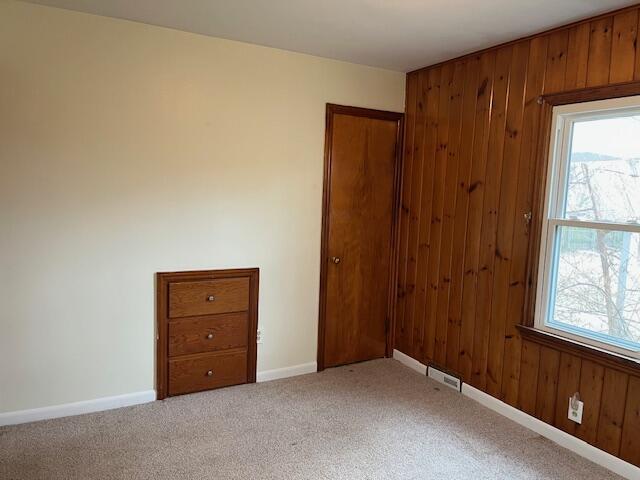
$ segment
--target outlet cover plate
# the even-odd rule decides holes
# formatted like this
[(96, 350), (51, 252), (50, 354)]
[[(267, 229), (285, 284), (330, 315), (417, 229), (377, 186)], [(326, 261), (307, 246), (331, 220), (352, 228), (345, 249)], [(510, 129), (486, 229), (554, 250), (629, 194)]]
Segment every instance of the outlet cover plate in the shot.
[(584, 402), (580, 401), (577, 402), (577, 407), (575, 410), (572, 406), (572, 399), (570, 396), (569, 401), (568, 414), (568, 418), (576, 423), (581, 424), (582, 422), (583, 410), (584, 406)]

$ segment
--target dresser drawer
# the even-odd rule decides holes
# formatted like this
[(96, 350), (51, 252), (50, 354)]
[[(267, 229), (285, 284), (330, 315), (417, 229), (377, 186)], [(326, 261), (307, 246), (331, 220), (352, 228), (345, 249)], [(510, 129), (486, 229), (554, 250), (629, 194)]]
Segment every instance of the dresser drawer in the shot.
[(198, 354), (169, 360), (168, 385), (168, 395), (176, 395), (245, 383), (247, 382), (247, 355), (245, 350), (236, 350), (217, 353)]
[(247, 276), (237, 278), (226, 278), (211, 280), (176, 282), (169, 283), (169, 317), (174, 318), (235, 312), (247, 311), (249, 307), (249, 286), (250, 280)]
[(156, 279), (156, 315), (157, 319), (156, 358), (156, 390), (158, 399), (183, 394), (256, 381), (259, 270), (255, 268), (166, 272), (158, 273)]
[(168, 352), (170, 357), (181, 355), (215, 351), (236, 348), (246, 347), (248, 342), (248, 312), (222, 314), (210, 317), (195, 317), (182, 319), (176, 322), (169, 322)]

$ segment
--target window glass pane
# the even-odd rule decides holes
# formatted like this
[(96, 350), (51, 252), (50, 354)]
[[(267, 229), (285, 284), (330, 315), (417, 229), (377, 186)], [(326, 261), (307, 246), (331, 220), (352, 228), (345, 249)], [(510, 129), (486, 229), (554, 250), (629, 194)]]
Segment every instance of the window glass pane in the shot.
[(633, 232), (598, 230), (561, 226), (557, 232), (557, 248), (553, 262), (553, 273), (550, 294), (550, 315), (547, 324), (580, 335), (587, 335), (599, 340), (616, 344), (625, 348), (640, 349), (640, 233)]
[(580, 220), (630, 223), (637, 223), (640, 219), (640, 115), (574, 122), (569, 159), (567, 193), (563, 218)]

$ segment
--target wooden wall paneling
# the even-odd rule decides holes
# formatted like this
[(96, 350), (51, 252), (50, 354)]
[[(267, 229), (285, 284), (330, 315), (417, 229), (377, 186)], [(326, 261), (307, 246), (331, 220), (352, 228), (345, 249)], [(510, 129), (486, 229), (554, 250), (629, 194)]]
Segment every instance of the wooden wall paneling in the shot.
[(560, 354), (557, 350), (546, 347), (541, 347), (540, 356), (540, 361), (537, 392), (536, 399), (536, 416), (547, 423), (553, 424), (555, 417), (556, 402), (560, 361)]
[(601, 405), (597, 434), (596, 446), (614, 455), (618, 455), (620, 451), (622, 428), (624, 417), (629, 376), (625, 373), (620, 372), (610, 369), (605, 369)]
[(621, 458), (636, 465), (640, 465), (640, 377), (630, 376), (628, 388), (621, 444), (620, 455)]
[(488, 393), (499, 398), (501, 393), (509, 287), (509, 280), (512, 255), (514, 225), (516, 221), (515, 211), (520, 164), (521, 133), (523, 120), (525, 88), (529, 55), (529, 42), (523, 42), (513, 46), (513, 59), (511, 63), (503, 154), (503, 168), (500, 189), (500, 196), (495, 247), (493, 298), (491, 314), (489, 318), (489, 340), (486, 387)]
[[(540, 367), (538, 380), (535, 410), (535, 415), (543, 421), (554, 424), (557, 392), (558, 371), (560, 360), (560, 355), (558, 351), (543, 347), (540, 354)], [(565, 36), (562, 31), (548, 35), (547, 54), (547, 60), (545, 69), (543, 91), (550, 92), (562, 90), (566, 76), (566, 53), (568, 45), (568, 32)], [(543, 148), (544, 137), (538, 134), (538, 143), (530, 148), (535, 152), (530, 158), (535, 178), (545, 178), (545, 169), (538, 171), (538, 157), (539, 149)], [(532, 190), (533, 197), (537, 199), (537, 189), (544, 188), (541, 181)], [(539, 120), (536, 124), (538, 131), (546, 131), (546, 125)], [(525, 293), (532, 288), (535, 278), (529, 278)], [(528, 230), (534, 237), (538, 235), (538, 229)], [(531, 211), (539, 211), (532, 204)], [(522, 322), (529, 322), (529, 318), (523, 318)], [(531, 236), (528, 243), (531, 251)], [(537, 114), (541, 115), (540, 108)]]
[(591, 23), (591, 27), (587, 77), (587, 86), (594, 86), (607, 84), (609, 80), (609, 74), (611, 59), (611, 53), (613, 22), (612, 17), (605, 17)]
[[(640, 79), (640, 57), (637, 40), (640, 23), (640, 7), (632, 7), (431, 66), (408, 75), (407, 102), (407, 138), (421, 137), (423, 143), (406, 149), (404, 179), (412, 184), (404, 189), (402, 231), (404, 270), (398, 278), (398, 286), (413, 289), (406, 299), (399, 290), (398, 317), (412, 323), (408, 340), (398, 341), (399, 348), (423, 363), (435, 363), (461, 377), (466, 382), (584, 440), (639, 464), (637, 435), (629, 433), (638, 423), (638, 376), (635, 367), (552, 342), (539, 341), (518, 328), (532, 324), (541, 217), (550, 113), (554, 101), (583, 101), (586, 94), (629, 95), (640, 85), (626, 82)], [(582, 426), (566, 419), (568, 396), (578, 390), (586, 404)], [(417, 127), (417, 73), (427, 76), (426, 108)], [(616, 375), (629, 376), (624, 406), (602, 395), (610, 383), (621, 392), (622, 384)], [(410, 204), (416, 217), (409, 222)], [(406, 171), (421, 172), (418, 179)], [(530, 223), (523, 215), (533, 212)]]
[(466, 62), (457, 62), (455, 66), (450, 95), (449, 127), (445, 182), (444, 187), (444, 200), (442, 218), (439, 274), (436, 295), (436, 310), (435, 319), (436, 323), (435, 346), (433, 359), (436, 364), (443, 366), (446, 362), (446, 349), (448, 326), (448, 307), (451, 279), (452, 252), (454, 227), (454, 217), (456, 209), (459, 162), (459, 153), (462, 117), (462, 100), (464, 92)]
[(566, 55), (568, 44), (568, 32), (564, 31), (560, 31), (549, 35), (547, 55), (547, 62), (545, 72), (544, 93), (558, 92), (563, 90), (566, 77), (566, 68), (567, 66)]
[(524, 341), (522, 345), (521, 374), (521, 380), (519, 386), (519, 408), (530, 415), (535, 415), (536, 411), (536, 406), (538, 386), (538, 376), (540, 365), (540, 346), (531, 342)]
[(494, 265), (496, 248), (497, 222), (503, 161), (507, 103), (513, 47), (509, 46), (497, 52), (491, 119), (489, 129), (489, 139), (484, 199), (482, 213), (482, 222), (477, 294), (478, 304), (476, 315), (474, 338), (473, 367), (471, 382), (474, 386), (483, 390), (486, 386), (486, 375), (488, 356), (490, 319), (492, 302)]
[(419, 225), (417, 256), (417, 272), (415, 282), (415, 290), (413, 307), (413, 344), (411, 348), (415, 358), (424, 359), (424, 307), (426, 299), (426, 278), (428, 266), (430, 246), (429, 242), (431, 229), (432, 194), (434, 186), (435, 158), (437, 144), (438, 114), (440, 95), (441, 69), (435, 68), (428, 71), (428, 86), (425, 136), (423, 153), (424, 159), (421, 199), (421, 219)]
[(462, 103), (462, 119), (458, 160), (459, 164), (456, 188), (456, 207), (454, 217), (451, 274), (449, 298), (446, 352), (446, 367), (453, 371), (458, 371), (459, 351), (462, 305), (462, 282), (464, 271), (464, 266), (467, 220), (470, 193), (469, 188), (471, 180), (471, 170), (475, 129), (475, 114), (479, 83), (480, 57), (475, 57), (468, 60), (466, 66), (465, 77), (466, 85), (464, 91)]
[(399, 253), (398, 268), (398, 299), (396, 307), (396, 347), (406, 353), (408, 349), (404, 311), (406, 292), (406, 274), (407, 260), (409, 212), (411, 193), (411, 185), (413, 161), (413, 135), (415, 128), (416, 107), (417, 99), (417, 87), (418, 73), (407, 74), (407, 79), (405, 108), (404, 153), (400, 217)]
[(460, 336), (459, 371), (464, 381), (470, 383), (472, 371), (476, 311), (477, 287), (482, 219), (482, 211), (485, 188), (489, 127), (491, 116), (491, 102), (493, 95), (494, 74), (496, 58), (495, 50), (480, 55), (480, 72), (477, 91), (477, 100), (475, 114), (475, 129), (473, 145), (471, 180), (468, 188), (469, 194), (469, 202), (465, 249), (462, 301), (462, 320)]
[(584, 360), (590, 360), (603, 367), (626, 373), (630, 375), (636, 375), (640, 369), (640, 362), (627, 356), (610, 352), (605, 349), (601, 349), (578, 341), (574, 341), (560, 335), (540, 330), (533, 327), (518, 325), (517, 328), (525, 339), (557, 350), (563, 352), (578, 356)]
[(568, 34), (568, 42), (566, 68), (564, 90), (570, 90), (585, 87), (587, 82), (587, 73), (589, 53), (589, 43), (591, 27), (589, 23), (583, 23), (570, 28)]
[(435, 317), (437, 293), (438, 272), (440, 254), (442, 225), (442, 220), (444, 205), (444, 189), (448, 152), (449, 130), (449, 117), (450, 95), (455, 67), (454, 63), (450, 63), (443, 66), (441, 70), (441, 76), (436, 153), (435, 157), (434, 186), (432, 194), (432, 202), (431, 223), (429, 258), (426, 282), (426, 301), (421, 316), (425, 323), (425, 337), (424, 344), (425, 354), (424, 363), (428, 363), (434, 357), (436, 325)]
[(411, 177), (408, 229), (408, 237), (405, 282), (404, 317), (406, 344), (406, 348), (411, 348), (413, 336), (413, 318), (415, 294), (417, 262), (417, 247), (422, 205), (421, 198), (424, 161), (424, 144), (428, 86), (427, 77), (427, 72), (418, 73), (415, 123), (412, 159), (412, 179)]
[(554, 425), (567, 433), (574, 434), (576, 423), (568, 419), (568, 413), (569, 399), (577, 392), (579, 392), (580, 384), (581, 360), (579, 357), (563, 352), (561, 353), (556, 403), (556, 408)]
[(584, 402), (584, 407), (582, 424), (576, 426), (575, 431), (576, 436), (589, 443), (594, 444), (596, 440), (604, 376), (604, 368), (596, 363), (587, 360), (583, 360), (581, 365), (580, 386), (580, 390), (581, 398)]
[(560, 30), (549, 35), (549, 40), (547, 58), (546, 73), (547, 77), (545, 81), (544, 89), (545, 93), (561, 91), (564, 89), (566, 68), (567, 66), (567, 53), (569, 32), (566, 30)]
[(609, 80), (610, 83), (618, 83), (632, 81), (634, 78), (634, 74), (636, 55), (636, 49), (638, 22), (638, 10), (629, 10), (615, 15), (613, 21), (613, 31), (611, 55), (611, 62)]
[(513, 406), (517, 406), (520, 375), (521, 339), (516, 325), (522, 323), (526, 278), (527, 254), (529, 245), (530, 233), (529, 225), (523, 215), (532, 210), (532, 199), (535, 175), (536, 153), (540, 127), (540, 106), (536, 100), (543, 92), (547, 58), (548, 36), (532, 39), (530, 43), (521, 138), (520, 159), (515, 216), (516, 216), (513, 235), (512, 258), (509, 280), (509, 286), (502, 381), (502, 399)]

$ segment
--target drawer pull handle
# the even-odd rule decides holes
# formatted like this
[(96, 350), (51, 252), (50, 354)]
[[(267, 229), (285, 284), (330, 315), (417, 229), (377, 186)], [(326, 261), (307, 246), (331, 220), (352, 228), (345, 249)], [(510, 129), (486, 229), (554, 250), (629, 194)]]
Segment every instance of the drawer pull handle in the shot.
[(207, 301), (209, 302), (213, 302), (215, 299), (214, 295), (210, 295), (207, 297)]
[(210, 340), (213, 339), (214, 336), (213, 333), (210, 333), (205, 337)]
[(207, 376), (209, 376), (209, 377), (213, 376), (213, 372), (214, 371), (211, 370), (207, 371)]

